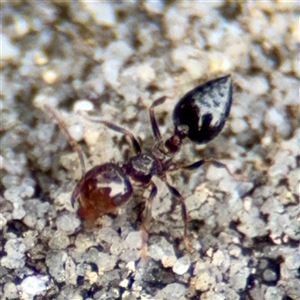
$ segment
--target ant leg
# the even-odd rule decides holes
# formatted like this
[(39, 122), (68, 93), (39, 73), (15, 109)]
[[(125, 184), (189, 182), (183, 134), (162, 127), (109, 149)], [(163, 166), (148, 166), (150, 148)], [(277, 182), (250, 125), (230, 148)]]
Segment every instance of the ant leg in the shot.
[(177, 189), (172, 186), (168, 183), (166, 178), (163, 177), (162, 179), (168, 188), (171, 194), (180, 202), (181, 206), (181, 211), (182, 217), (184, 224), (184, 237), (183, 237), (186, 248), (190, 251), (192, 251), (194, 250), (192, 245), (188, 238), (187, 231), (188, 224), (188, 220), (187, 209), (185, 204), (184, 199)]
[(153, 132), (154, 135), (159, 142), (162, 140), (160, 131), (158, 126), (157, 123), (154, 113), (154, 107), (156, 107), (164, 103), (167, 98), (166, 96), (162, 96), (153, 102), (149, 109), (149, 111), (151, 123), (152, 128)]
[(86, 114), (86, 113), (82, 111), (78, 112), (86, 119), (90, 121), (95, 123), (99, 123), (103, 124), (107, 127), (117, 132), (122, 133), (130, 138), (132, 144), (135, 152), (136, 154), (140, 154), (141, 152), (141, 148), (138, 142), (132, 133), (131, 133), (127, 130), (108, 121), (102, 120), (96, 117), (92, 117)]
[(74, 209), (74, 205), (76, 200), (79, 196), (81, 192), (83, 186), (85, 182), (85, 178), (83, 176), (80, 181), (77, 184), (75, 188), (72, 193), (71, 198), (71, 204)]
[(194, 170), (202, 166), (203, 164), (208, 163), (218, 168), (224, 168), (230, 176), (237, 180), (243, 180), (247, 179), (243, 176), (238, 175), (231, 172), (227, 165), (216, 160), (212, 158), (206, 158), (193, 163), (193, 164), (182, 167), (184, 169), (190, 170)]
[(146, 203), (145, 208), (143, 215), (142, 225), (141, 228), (142, 242), (141, 255), (143, 260), (146, 260), (147, 254), (147, 249), (148, 233), (150, 225), (151, 214), (151, 210), (152, 202), (157, 193), (157, 188), (155, 184), (151, 181), (150, 183), (152, 186), (149, 197)]
[(85, 166), (82, 148), (81, 147), (71, 136), (67, 128), (67, 126), (66, 124), (59, 115), (55, 109), (51, 106), (47, 104), (44, 104), (45, 112), (51, 116), (52, 118), (56, 120), (59, 126), (64, 133), (69, 143), (73, 149), (78, 154), (82, 170), (82, 179), (85, 175)]
[(167, 171), (174, 171), (180, 169), (194, 170), (199, 168), (206, 163), (212, 164), (213, 165), (218, 168), (225, 168), (229, 175), (238, 180), (241, 180), (241, 177), (237, 175), (232, 173), (229, 169), (226, 164), (220, 162), (212, 158), (204, 158), (206, 159), (202, 159), (189, 165), (183, 166), (171, 165), (169, 170)]

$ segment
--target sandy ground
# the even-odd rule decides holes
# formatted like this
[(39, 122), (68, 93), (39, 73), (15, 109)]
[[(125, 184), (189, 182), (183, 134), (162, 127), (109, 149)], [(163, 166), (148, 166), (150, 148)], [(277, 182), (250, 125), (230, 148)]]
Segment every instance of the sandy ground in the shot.
[[(299, 108), (299, 5), (296, 1), (214, 2), (193, 1), (189, 2), (125, 1), (118, 3), (77, 1), (29, 2), (14, 1), (1, 4), (1, 141), (0, 158), (1, 166), (0, 222), (1, 234), (0, 267), (0, 299), (219, 299), (273, 299), (300, 299), (300, 250), (299, 159), (300, 155)], [(70, 134), (83, 148), (87, 169), (106, 162), (124, 162), (134, 153), (127, 139), (99, 124), (89, 122), (77, 113), (78, 108), (89, 110), (91, 115), (100, 117), (131, 130), (145, 150), (155, 145), (150, 123), (148, 109), (155, 99), (167, 95), (169, 100), (154, 110), (164, 139), (173, 133), (172, 112), (177, 101), (188, 91), (206, 81), (231, 73), (234, 86), (233, 102), (229, 118), (221, 134), (205, 146), (186, 141), (175, 161), (188, 164), (205, 157), (212, 157), (226, 164), (234, 176), (229, 175), (226, 170), (207, 165), (193, 172), (178, 171), (168, 174), (168, 179), (185, 198), (189, 217), (189, 236), (195, 251), (189, 252), (182, 241), (183, 225), (180, 210), (162, 182), (156, 178), (158, 193), (153, 202), (147, 261), (141, 261), (141, 213), (150, 191), (135, 187), (131, 201), (119, 210), (117, 215), (108, 214), (99, 220), (99, 226), (89, 230), (85, 229), (70, 202), (70, 196), (81, 175), (79, 160), (54, 120), (42, 106), (46, 103), (54, 107), (66, 124)]]

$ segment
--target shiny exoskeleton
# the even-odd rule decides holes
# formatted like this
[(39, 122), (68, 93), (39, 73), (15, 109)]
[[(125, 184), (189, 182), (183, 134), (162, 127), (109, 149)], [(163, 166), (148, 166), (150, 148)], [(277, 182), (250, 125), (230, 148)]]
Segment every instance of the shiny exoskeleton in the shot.
[(186, 206), (180, 192), (167, 181), (166, 172), (178, 169), (185, 169), (192, 170), (198, 168), (208, 161), (218, 167), (223, 167), (227, 169), (225, 165), (212, 159), (202, 159), (186, 166), (179, 166), (172, 160), (180, 149), (183, 140), (187, 138), (196, 143), (207, 143), (218, 135), (224, 126), (230, 111), (232, 100), (232, 82), (230, 74), (210, 81), (193, 89), (181, 98), (175, 106), (173, 113), (174, 132), (172, 136), (164, 142), (161, 136), (154, 113), (154, 107), (164, 103), (167, 97), (162, 97), (153, 102), (149, 110), (152, 129), (157, 142), (149, 152), (142, 152), (139, 144), (135, 137), (127, 130), (112, 123), (98, 118), (94, 118), (82, 113), (85, 118), (93, 122), (101, 123), (113, 130), (127, 135), (131, 141), (136, 154), (125, 163), (107, 163), (97, 166), (86, 172), (81, 148), (71, 138), (64, 123), (50, 105), (45, 105), (46, 108), (58, 122), (64, 131), (73, 147), (78, 153), (82, 167), (82, 177), (74, 189), (71, 200), (73, 205), (78, 198), (80, 205), (78, 213), (88, 227), (93, 226), (97, 219), (106, 213), (113, 212), (120, 206), (128, 202), (133, 192), (132, 183), (138, 184), (145, 188), (151, 187), (149, 197), (146, 203), (142, 226), (142, 234), (144, 247), (147, 241), (152, 201), (157, 193), (157, 188), (152, 180), (152, 176), (157, 176), (165, 183), (174, 199), (178, 200), (181, 205), (184, 224), (184, 240), (187, 247), (192, 248), (187, 237), (187, 226), (188, 220)]

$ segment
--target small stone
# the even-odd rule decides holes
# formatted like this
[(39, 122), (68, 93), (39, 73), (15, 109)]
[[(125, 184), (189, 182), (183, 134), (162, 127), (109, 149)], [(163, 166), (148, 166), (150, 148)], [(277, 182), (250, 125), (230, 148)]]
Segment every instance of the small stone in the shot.
[(61, 232), (62, 231), (57, 231), (51, 238), (49, 242), (48, 243), (49, 247), (54, 250), (65, 249), (66, 249), (70, 242), (68, 236)]
[[(3, 176), (1, 180), (2, 182), (2, 183), (6, 189), (8, 189), (14, 186), (19, 186), (21, 184), (21, 180), (19, 176), (7, 174)], [(1, 163), (0, 165), (2, 165)]]
[(245, 259), (241, 259), (237, 260), (232, 259), (231, 261), (229, 275), (229, 283), (233, 289), (234, 291), (238, 292), (245, 289), (246, 285), (247, 285), (248, 277), (250, 273), (250, 269), (247, 267), (248, 263), (249, 262)]
[(127, 236), (125, 240), (128, 245), (129, 248), (132, 249), (140, 249), (142, 246), (142, 236), (140, 231), (136, 231), (134, 232), (130, 232)]
[(120, 237), (118, 233), (116, 231), (109, 227), (103, 227), (99, 229), (96, 235), (96, 238), (97, 242), (103, 242), (103, 241), (109, 244), (112, 244), (114, 241), (120, 243)]
[(173, 265), (177, 259), (175, 253), (173, 246), (169, 243), (167, 241), (164, 237), (161, 237), (157, 242), (149, 247), (148, 252), (149, 256), (153, 258), (155, 260), (163, 260), (166, 262), (167, 262), (167, 258), (171, 258), (171, 259), (173, 262), (172, 266)]
[(187, 16), (185, 16), (183, 12), (179, 11), (177, 7), (175, 6), (171, 6), (168, 10), (165, 16), (164, 22), (166, 27), (168, 37), (173, 41), (179, 41), (183, 39), (187, 32), (188, 20)]
[(74, 112), (87, 111), (92, 111), (94, 110), (94, 106), (92, 102), (88, 100), (82, 99), (83, 100), (78, 100), (74, 105), (73, 110)]
[(232, 68), (232, 63), (229, 57), (225, 54), (224, 53), (215, 51), (216, 52), (210, 52), (208, 56), (209, 58), (209, 67), (211, 72), (229, 72)]
[(146, 0), (143, 4), (146, 10), (149, 12), (154, 14), (158, 14), (163, 13), (163, 8), (164, 10), (165, 5), (163, 1), (160, 1)]
[(186, 287), (184, 285), (177, 283), (173, 283), (168, 285), (164, 288), (156, 295), (155, 299), (171, 299), (178, 300), (182, 298), (180, 297), (183, 297), (186, 291)]
[(57, 229), (69, 235), (73, 234), (80, 225), (80, 221), (76, 215), (71, 213), (66, 212), (58, 217), (56, 221)]
[(264, 299), (267, 300), (280, 300), (284, 299), (284, 296), (280, 290), (276, 287), (268, 287), (267, 292), (266, 290)]
[(118, 79), (119, 75), (119, 71), (121, 67), (122, 63), (118, 60), (108, 60), (110, 61), (105, 61), (102, 65), (102, 69), (104, 76), (106, 80), (113, 88), (117, 88), (119, 86)]
[(191, 263), (189, 256), (186, 255), (178, 259), (173, 266), (172, 271), (173, 269), (173, 272), (179, 275), (182, 275), (187, 272), (190, 267)]
[(155, 71), (154, 70), (151, 66), (150, 63), (145, 63), (138, 65), (136, 68), (136, 74), (139, 78), (141, 80), (148, 83), (154, 81), (156, 77)]
[(71, 137), (76, 141), (77, 141), (77, 142), (82, 140), (84, 136), (84, 132), (83, 127), (81, 124), (75, 124), (71, 126), (68, 129), (69, 132)]
[[(62, 209), (71, 210), (71, 205), (70, 201), (71, 197), (71, 192), (67, 192), (65, 193), (58, 193), (60, 194), (56, 196), (54, 200), (54, 203), (58, 210), (64, 210)], [(77, 154), (75, 154), (74, 156), (75, 158)]]
[(83, 4), (84, 9), (86, 9), (91, 14), (93, 18), (99, 25), (112, 26), (116, 21), (114, 8), (112, 3), (108, 2), (90, 1), (84, 1), (86, 0), (80, 2)]
[(136, 261), (140, 259), (141, 257), (141, 251), (136, 249), (126, 249), (120, 254), (119, 259), (127, 263), (131, 261)]
[(17, 288), (15, 284), (11, 282), (8, 282), (4, 284), (3, 291), (4, 292), (3, 299), (18, 299), (18, 292)]
[(19, 37), (24, 37), (29, 32), (30, 28), (28, 23), (26, 19), (19, 15), (15, 15), (14, 18), (14, 22), (16, 33)]
[(64, 282), (65, 280), (65, 263), (67, 259), (68, 255), (65, 251), (49, 251), (47, 254), (46, 261), (46, 265), (48, 266), (50, 274), (54, 277), (57, 282)]
[(218, 267), (221, 272), (223, 273), (227, 272), (227, 271), (230, 266), (230, 257), (226, 249), (220, 249), (213, 253), (213, 257), (212, 264), (213, 264)]
[(14, 208), (14, 210), (12, 214), (12, 218), (16, 220), (21, 220), (26, 214), (26, 212), (23, 207), (23, 201), (21, 202), (15, 203), (13, 204)]
[(265, 76), (255, 76), (255, 77), (250, 78), (248, 83), (251, 88), (251, 92), (257, 94), (257, 95), (261, 95), (266, 94), (269, 90), (269, 83)]
[(49, 106), (56, 107), (58, 104), (58, 98), (54, 96), (49, 95), (41, 93), (39, 94), (37, 94), (33, 100), (33, 105), (37, 108), (44, 109), (43, 105), (46, 104), (51, 105)]
[(68, 256), (65, 263), (65, 272), (66, 284), (70, 284), (75, 285), (77, 281), (76, 265), (75, 264), (73, 260), (70, 256)]
[(116, 241), (112, 242), (110, 249), (111, 254), (115, 255), (116, 256), (120, 255), (124, 250), (124, 244), (119, 241), (115, 240)]
[(103, 272), (106, 271), (111, 270), (115, 267), (117, 260), (117, 259), (115, 256), (107, 254), (108, 253), (103, 253), (97, 250), (96, 248), (92, 247), (85, 253), (87, 263), (88, 262), (92, 262), (96, 264), (98, 266), (99, 272)]
[(76, 237), (75, 241), (75, 245), (78, 251), (83, 252), (87, 249), (95, 245), (96, 244), (96, 240), (95, 242), (93, 235), (86, 233), (79, 233)]
[(292, 252), (287, 255), (286, 254), (285, 260), (285, 264), (288, 269), (292, 270), (299, 269), (300, 267), (300, 248), (298, 247)]
[(276, 281), (278, 278), (278, 277), (275, 271), (274, 271), (270, 269), (266, 269), (263, 273), (263, 279), (268, 282)]
[[(211, 164), (208, 168), (206, 175), (207, 180), (212, 181), (218, 181), (222, 179), (227, 178), (229, 176), (227, 170), (223, 168), (219, 168)], [(232, 190), (231, 188), (230, 190)]]
[(12, 44), (8, 37), (4, 34), (2, 33), (0, 34), (1, 46), (1, 65), (7, 60), (13, 60), (17, 59), (20, 53), (18, 47)]
[(59, 73), (58, 75), (57, 71), (53, 70), (47, 70), (43, 72), (42, 77), (44, 81), (48, 84), (54, 84), (56, 81), (57, 83), (57, 81), (59, 77)]
[(176, 256), (163, 256), (161, 260), (162, 264), (165, 268), (168, 268), (173, 267), (177, 259)]
[(40, 295), (45, 291), (46, 291), (49, 280), (48, 276), (42, 276), (36, 275), (38, 276), (29, 276), (24, 279), (18, 287), (22, 299), (32, 300), (34, 299), (36, 295)]
[(232, 257), (236, 257), (237, 258), (241, 255), (242, 251), (242, 249), (236, 245), (233, 244), (229, 246), (229, 252), (228, 252)]
[(247, 122), (243, 119), (239, 118), (237, 118), (233, 119), (230, 123), (230, 127), (232, 131), (233, 132), (237, 134), (242, 132), (248, 128), (248, 126)]
[(4, 193), (4, 198), (12, 203), (17, 203), (22, 201), (20, 197), (20, 191), (21, 191), (19, 187), (11, 187), (7, 189), (6, 189)]
[(40, 51), (38, 51), (34, 53), (34, 60), (37, 65), (45, 65), (48, 61), (48, 57), (45, 55), (46, 54)]
[(7, 268), (12, 269), (20, 268), (24, 266), (25, 264), (24, 256), (25, 254), (26, 248), (24, 244), (23, 239), (19, 238), (15, 238), (7, 241), (4, 248), (7, 255), (2, 257), (1, 262), (2, 265)]
[(106, 61), (115, 60), (119, 61), (123, 64), (134, 52), (133, 48), (127, 43), (123, 41), (114, 41), (116, 42), (111, 42), (107, 48), (106, 48), (104, 53), (103, 55), (103, 59)]
[(238, 231), (242, 232), (242, 233), (251, 238), (258, 236), (262, 236), (266, 234), (267, 230), (265, 222), (259, 218), (259, 211), (256, 207), (252, 207), (249, 211), (243, 211), (239, 213), (239, 218), (241, 223), (237, 226)]
[(3, 214), (0, 212), (0, 230), (2, 230), (7, 223), (7, 221)]
[(204, 291), (208, 290), (211, 286), (215, 284), (216, 279), (215, 278), (208, 270), (203, 270), (199, 276), (198, 274), (195, 285), (196, 290)]
[(290, 123), (288, 122), (286, 122), (286, 118), (284, 114), (276, 108), (275, 107), (271, 107), (271, 108), (267, 110), (265, 114), (264, 121), (267, 125), (269, 127), (273, 129), (274, 128), (276, 128), (278, 132), (284, 136), (285, 136), (290, 133)]
[(27, 213), (23, 219), (22, 221), (29, 227), (32, 228), (34, 227), (37, 221), (37, 219), (36, 215), (31, 213)]

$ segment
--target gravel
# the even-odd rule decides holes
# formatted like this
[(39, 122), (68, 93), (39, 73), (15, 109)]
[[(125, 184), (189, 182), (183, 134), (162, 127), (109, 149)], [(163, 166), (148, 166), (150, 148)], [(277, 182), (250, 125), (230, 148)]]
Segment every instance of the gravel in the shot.
[[(243, 3), (234, 1), (205, 2), (201, 1), (183, 2), (144, 1), (140, 2), (55, 1), (23, 2), (4, 2), (1, 7), (1, 129), (0, 166), (1, 170), (0, 217), (1, 240), (0, 257), (0, 299), (201, 299), (255, 299), (300, 299), (300, 197), (299, 66), (299, 4), (292, 1), (259, 1)], [(159, 191), (153, 202), (146, 260), (141, 251), (143, 247), (140, 231), (141, 211), (150, 191), (136, 187), (130, 202), (116, 213), (103, 216), (95, 228), (85, 229), (70, 200), (71, 194), (81, 175), (79, 160), (56, 123), (43, 108), (45, 103), (55, 108), (66, 124), (72, 138), (82, 145), (87, 169), (101, 163), (124, 161), (134, 154), (130, 145), (120, 134), (84, 119), (77, 112), (83, 110), (129, 129), (138, 139), (144, 149), (151, 148), (155, 143), (150, 125), (148, 109), (155, 99), (167, 94), (168, 100), (154, 110), (164, 139), (173, 133), (172, 109), (183, 94), (204, 82), (230, 73), (234, 83), (233, 105), (223, 133), (207, 145), (184, 144), (176, 160), (189, 164), (203, 157), (213, 157), (227, 165), (233, 175), (211, 165), (190, 172), (179, 170), (168, 174), (168, 180), (185, 197), (189, 218), (189, 237), (195, 251), (189, 252), (182, 241), (183, 227), (180, 207), (174, 204), (164, 184), (154, 179)]]

